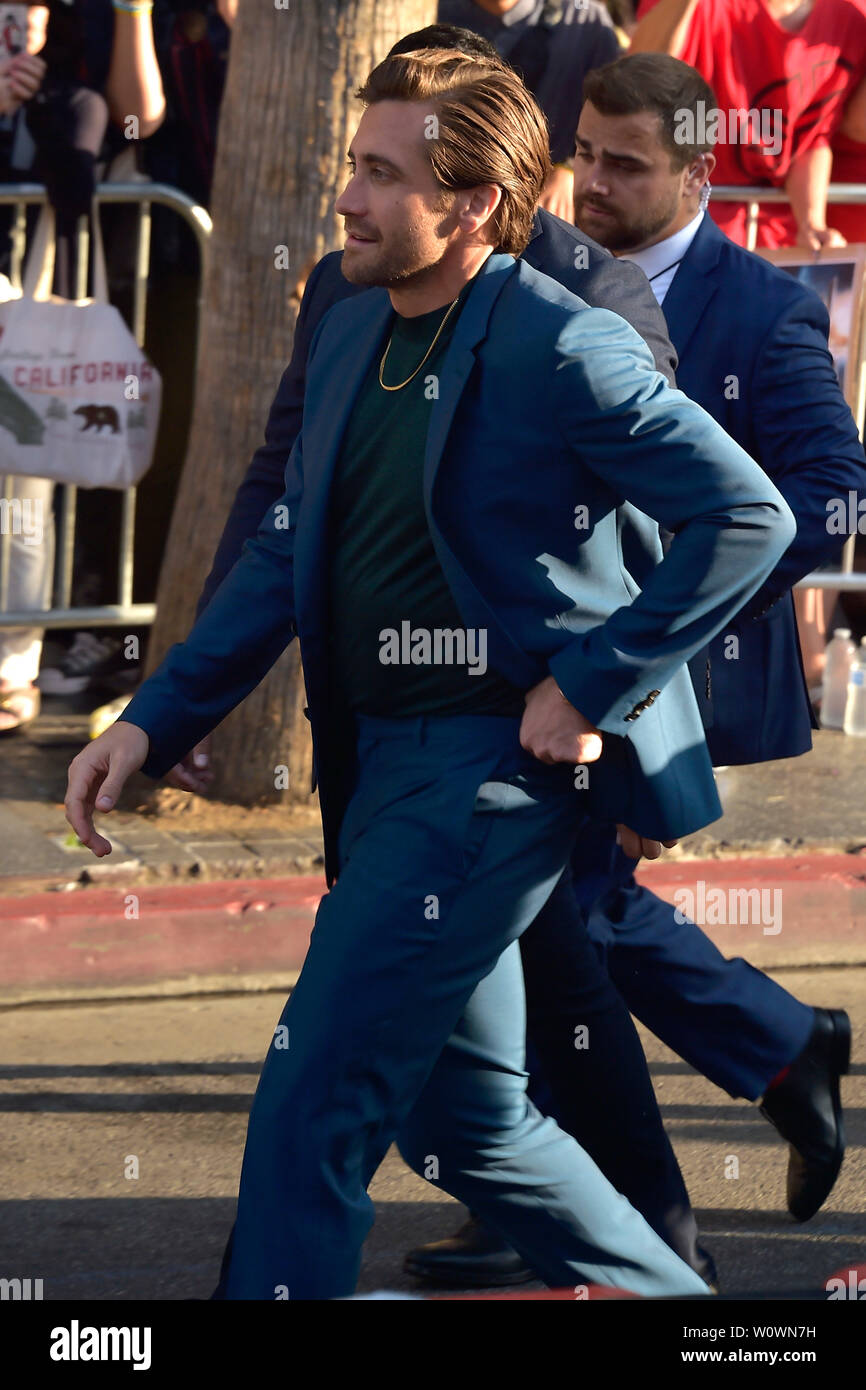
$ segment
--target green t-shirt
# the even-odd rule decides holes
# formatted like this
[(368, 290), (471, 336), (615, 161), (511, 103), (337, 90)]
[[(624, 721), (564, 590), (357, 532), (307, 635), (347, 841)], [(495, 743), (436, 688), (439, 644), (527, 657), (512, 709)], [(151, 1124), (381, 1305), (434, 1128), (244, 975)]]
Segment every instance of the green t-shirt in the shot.
[(382, 376), (387, 386), (403, 382), (420, 364), (445, 316), (446, 307), (413, 318), (394, 315), (357, 399), (341, 445), (331, 493), (330, 574), (330, 660), (335, 692), (352, 710), (385, 717), (472, 713), (521, 715), (524, 708), (523, 693), (487, 665), (487, 630), (466, 629), (443, 573), (430, 536), (423, 504), (422, 480), (427, 431), (440, 369), (455, 325), (472, 282), (467, 283), (429, 357), (413, 380), (399, 391), (384, 391), (379, 382), (379, 365), (390, 336), (391, 342)]

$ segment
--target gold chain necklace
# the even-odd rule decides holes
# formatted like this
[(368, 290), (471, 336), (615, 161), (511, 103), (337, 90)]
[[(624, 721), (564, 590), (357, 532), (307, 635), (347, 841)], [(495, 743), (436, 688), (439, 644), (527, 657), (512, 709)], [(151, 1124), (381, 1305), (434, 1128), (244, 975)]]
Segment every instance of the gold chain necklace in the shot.
[(384, 366), (389, 352), (393, 337), (393, 329), (379, 366), (379, 384), (385, 390), (391, 392), (400, 390), (412, 381), (424, 365), (430, 356), (444, 328), (448, 318), (458, 302), (459, 294), (449, 307), (427, 351), (418, 366), (408, 378), (400, 384), (391, 386), (386, 385), (383, 379)]

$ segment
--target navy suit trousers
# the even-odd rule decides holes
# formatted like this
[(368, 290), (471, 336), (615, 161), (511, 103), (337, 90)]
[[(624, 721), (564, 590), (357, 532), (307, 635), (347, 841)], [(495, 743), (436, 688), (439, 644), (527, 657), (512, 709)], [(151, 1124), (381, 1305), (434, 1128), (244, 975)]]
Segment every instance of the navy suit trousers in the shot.
[(695, 922), (677, 920), (674, 907), (634, 880), (634, 865), (615, 844), (615, 828), (591, 823), (579, 840), (572, 864), (574, 890), (587, 917), (588, 933), (602, 955), (612, 979), (632, 1014), (689, 1064), (734, 1097), (756, 1100), (763, 1095), (769, 1082), (804, 1049), (814, 1024), (814, 1011), (740, 957), (726, 958)]
[(645, 1294), (702, 1294), (707, 1287), (611, 1185), (576, 1141), (526, 1099), (524, 991), (517, 940), (544, 905), (563, 872), (584, 818), (569, 765), (544, 765), (519, 747), (519, 719), (465, 715), (461, 718), (359, 719), (357, 780), (339, 833), (340, 876), (320, 904), (304, 968), (275, 1030), (251, 1109), (232, 1244), (216, 1296), (232, 1299), (331, 1298), (352, 1294), (374, 1210), (366, 1189), (393, 1139), (422, 1176), (467, 1203), (514, 1245), (549, 1285), (603, 1283)]

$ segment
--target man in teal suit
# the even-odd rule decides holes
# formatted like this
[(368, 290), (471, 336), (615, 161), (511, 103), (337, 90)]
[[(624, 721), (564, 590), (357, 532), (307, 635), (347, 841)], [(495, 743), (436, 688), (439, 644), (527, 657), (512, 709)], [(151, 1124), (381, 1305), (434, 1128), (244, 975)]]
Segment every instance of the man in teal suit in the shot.
[[(326, 313), (310, 347), (303, 429), (286, 466), (286, 488), (184, 642), (173, 648), (115, 725), (72, 763), (66, 812), (84, 843), (100, 856), (111, 847), (93, 828), (93, 811), (109, 809), (132, 770), (163, 776), (257, 684), (295, 634), (301, 640), (322, 809), (328, 881), (301, 976), (276, 1029), (251, 1110), (233, 1243), (218, 1296), (236, 1299), (336, 1297), (352, 1292), (373, 1209), (365, 1188), (437, 1067), (454, 1068), (454, 1106), (439, 1151), (420, 1156), (424, 1171), (492, 1223), (552, 1286), (595, 1281), (653, 1294), (704, 1293), (706, 1286), (609, 1184), (575, 1141), (526, 1101), (519, 937), (555, 887), (589, 812), (622, 822), (625, 848), (656, 857), (660, 844), (704, 825), (721, 811), (685, 663), (755, 591), (794, 536), (790, 511), (764, 474), (701, 409), (667, 386), (638, 335), (613, 313), (594, 309), (515, 257), (524, 248), (549, 164), (544, 118), (514, 75), (459, 54), (428, 52), (382, 62), (360, 92), (366, 108), (350, 152), (350, 179), (336, 206), (346, 222), (345, 276), (372, 288)], [(624, 565), (619, 537), (626, 513), (646, 523), (659, 562), (640, 590)], [(675, 534), (663, 559), (657, 525)]]

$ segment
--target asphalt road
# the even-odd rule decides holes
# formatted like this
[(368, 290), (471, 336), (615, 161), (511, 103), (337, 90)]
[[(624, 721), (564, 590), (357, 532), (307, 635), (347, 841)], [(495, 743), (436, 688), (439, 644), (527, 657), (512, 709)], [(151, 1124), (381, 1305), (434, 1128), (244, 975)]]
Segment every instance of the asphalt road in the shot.
[[(95, 1005), (27, 1007), (2, 1012), (0, 1163), (4, 1185), (0, 1211), (0, 1277), (43, 1278), (45, 1299), (113, 1300), (207, 1298), (214, 1285), (224, 1242), (232, 1221), (248, 1110), (259, 1067), (284, 1000), (280, 994), (178, 998)], [(784, 1211), (785, 1148), (753, 1106), (731, 1099), (693, 1072), (649, 1035), (645, 1039), (660, 1100), (708, 1246), (717, 1260), (723, 1291), (734, 1294), (822, 1286), (834, 1269), (866, 1261), (866, 1027), (866, 968), (778, 971), (776, 978), (808, 1002), (848, 1008), (856, 1032), (851, 1076), (843, 1082), (850, 1145), (842, 1174), (824, 1211), (806, 1225), (796, 1225)], [(378, 1219), (367, 1245), (359, 1291), (416, 1289), (400, 1268), (407, 1247), (451, 1233), (464, 1210), (406, 1169), (392, 1150), (372, 1183)]]

